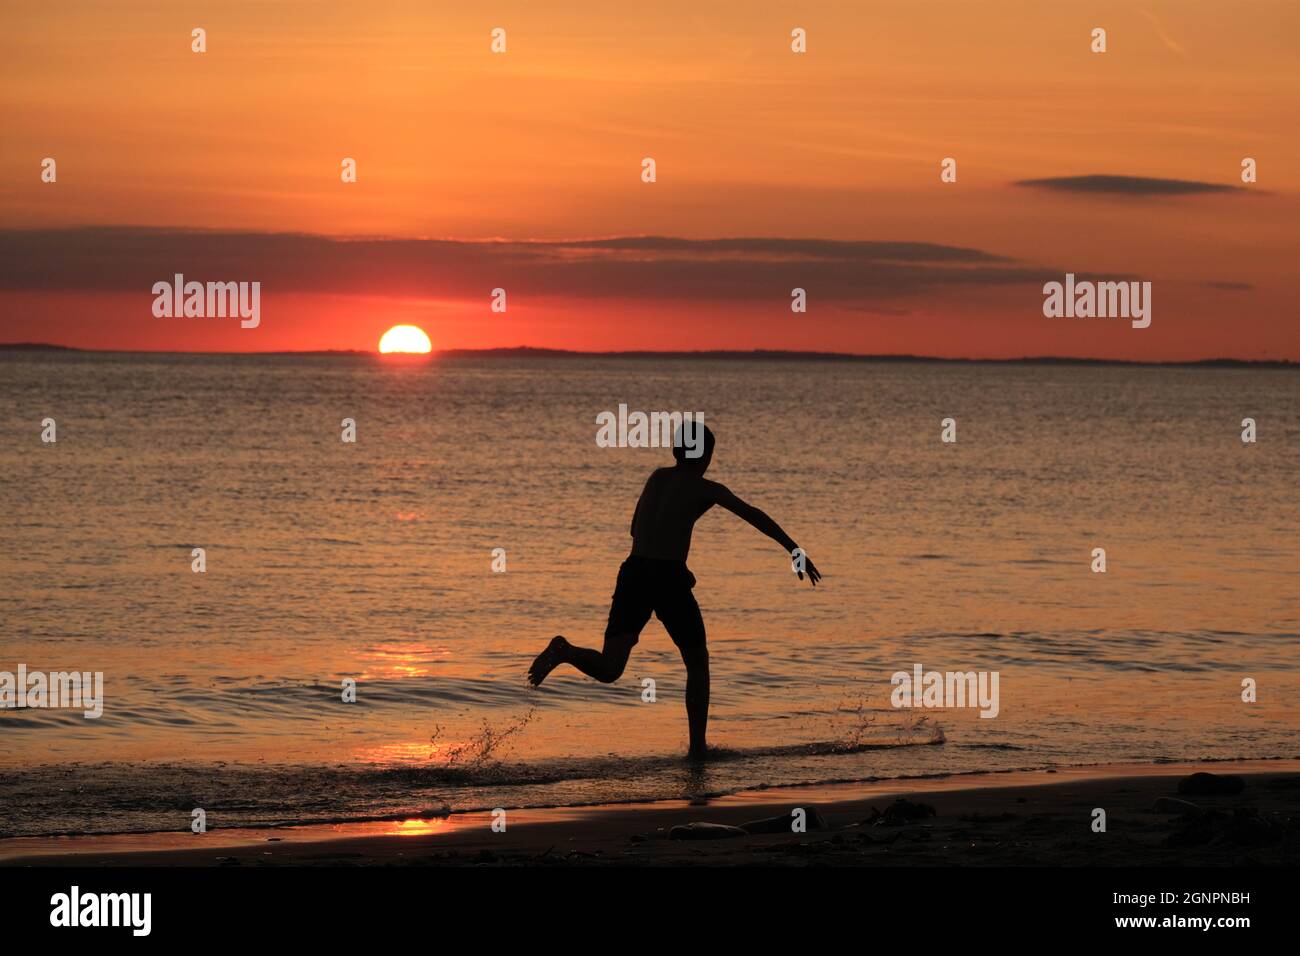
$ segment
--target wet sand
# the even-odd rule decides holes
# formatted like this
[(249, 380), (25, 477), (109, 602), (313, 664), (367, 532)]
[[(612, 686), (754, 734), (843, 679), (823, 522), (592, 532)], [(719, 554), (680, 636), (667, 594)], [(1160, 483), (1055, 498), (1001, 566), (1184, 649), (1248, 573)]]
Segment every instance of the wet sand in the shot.
[[(1068, 769), (750, 791), (693, 804), (685, 801), (506, 811), (504, 832), (494, 832), (492, 813), (458, 813), (439, 818), (261, 829), (0, 840), (0, 864), (7, 866), (243, 866), (474, 865), (1068, 865), (1294, 865), (1300, 862), (1300, 760)], [(1238, 778), (1245, 786), (1236, 793), (1180, 793), (1179, 783), (1195, 772)], [(712, 831), (709, 839), (687, 838), (673, 827), (700, 823), (736, 827), (766, 819), (774, 832)], [(1106, 832), (1093, 832), (1094, 810), (1106, 811)], [(805, 812), (807, 831), (793, 832), (796, 809)]]

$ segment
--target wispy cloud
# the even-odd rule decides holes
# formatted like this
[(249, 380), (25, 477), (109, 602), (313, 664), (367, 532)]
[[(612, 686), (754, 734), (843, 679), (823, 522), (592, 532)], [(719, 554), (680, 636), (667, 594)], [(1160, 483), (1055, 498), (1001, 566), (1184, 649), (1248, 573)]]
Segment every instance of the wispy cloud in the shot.
[(1211, 193), (1225, 193), (1246, 194), (1246, 190), (1223, 184), (1200, 181), (1104, 174), (1020, 180), (1014, 185), (1041, 188), (1056, 191), (1089, 194), (1112, 194), (1130, 196), (1166, 196)]
[(1144, 8), (1138, 8), (1140, 13), (1151, 23), (1157, 35), (1165, 47), (1179, 56), (1186, 58), (1186, 53), (1183, 47), (1169, 35), (1155, 15)]
[(290, 233), (214, 232), (133, 227), (88, 227), (51, 230), (0, 230), (0, 289), (142, 291), (178, 272), (197, 281), (259, 280), (265, 292), (354, 294), (479, 299), (495, 286), (537, 297), (768, 301), (797, 287), (815, 288), (820, 300), (857, 303), (945, 288), (1000, 285), (1041, 280), (1046, 272), (982, 250), (924, 242), (846, 241), (810, 238), (736, 238), (696, 239), (648, 236), (552, 241), (481, 241), (381, 238), (342, 238)]

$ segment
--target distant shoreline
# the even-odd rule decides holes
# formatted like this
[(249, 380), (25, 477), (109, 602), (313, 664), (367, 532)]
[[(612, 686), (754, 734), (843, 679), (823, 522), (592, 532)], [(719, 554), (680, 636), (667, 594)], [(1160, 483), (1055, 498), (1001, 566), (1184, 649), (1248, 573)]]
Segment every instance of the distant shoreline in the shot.
[[(819, 361), (840, 362), (1113, 366), (1256, 368), (1299, 369), (1300, 363), (1288, 360), (1255, 360), (1224, 358), (1172, 361), (1154, 361), (1054, 356), (1029, 356), (1014, 358), (943, 357), (905, 354), (872, 354), (762, 349), (738, 350), (655, 351), (651, 350), (583, 351), (522, 346), (506, 348), (435, 350), (430, 356), (440, 358), (495, 358), (506, 359), (535, 358), (586, 359), (602, 358), (761, 361)], [(232, 356), (378, 356), (377, 352), (365, 350), (322, 350), (243, 352), (197, 352), (88, 349), (45, 343), (0, 343), (0, 352), (37, 353), (42, 352), (135, 355)]]

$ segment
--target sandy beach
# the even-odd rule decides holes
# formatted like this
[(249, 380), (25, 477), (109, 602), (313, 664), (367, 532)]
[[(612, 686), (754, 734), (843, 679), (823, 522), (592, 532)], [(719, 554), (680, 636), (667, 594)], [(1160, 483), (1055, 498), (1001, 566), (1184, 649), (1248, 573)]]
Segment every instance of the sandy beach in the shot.
[[(1080, 768), (750, 791), (694, 804), (684, 801), (505, 811), (505, 832), (494, 832), (492, 813), (454, 813), (446, 817), (286, 828), (6, 840), (0, 843), (0, 864), (7, 866), (299, 866), (618, 865), (1127, 866), (1279, 866), (1300, 863), (1300, 760)], [(807, 832), (791, 832), (796, 809), (804, 811)], [(1105, 810), (1106, 832), (1094, 832), (1095, 810)]]

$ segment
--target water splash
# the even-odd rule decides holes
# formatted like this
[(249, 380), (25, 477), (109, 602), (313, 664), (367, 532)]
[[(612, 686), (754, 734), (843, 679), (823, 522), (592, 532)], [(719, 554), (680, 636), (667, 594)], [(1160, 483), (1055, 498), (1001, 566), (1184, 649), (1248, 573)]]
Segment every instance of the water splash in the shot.
[[(490, 766), (499, 764), (500, 758), (510, 751), (503, 749), (511, 739), (516, 736), (535, 719), (537, 710), (535, 705), (522, 715), (495, 727), (486, 717), (482, 721), (482, 728), (478, 735), (464, 742), (450, 746), (443, 752), (443, 767), (447, 769), (459, 769), (469, 772), (480, 771)], [(430, 760), (439, 749), (438, 740), (442, 733), (442, 725), (436, 725), (430, 737)]]

